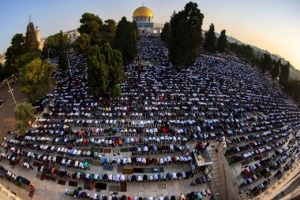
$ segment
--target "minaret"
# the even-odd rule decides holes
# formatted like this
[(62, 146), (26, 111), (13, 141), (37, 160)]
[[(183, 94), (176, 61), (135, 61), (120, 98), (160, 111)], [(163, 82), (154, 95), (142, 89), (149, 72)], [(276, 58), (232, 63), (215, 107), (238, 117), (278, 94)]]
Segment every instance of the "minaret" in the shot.
[(36, 38), (38, 45), (38, 49), (40, 49), (41, 51), (42, 47), (41, 44), (40, 31), (37, 25), (36, 28)]

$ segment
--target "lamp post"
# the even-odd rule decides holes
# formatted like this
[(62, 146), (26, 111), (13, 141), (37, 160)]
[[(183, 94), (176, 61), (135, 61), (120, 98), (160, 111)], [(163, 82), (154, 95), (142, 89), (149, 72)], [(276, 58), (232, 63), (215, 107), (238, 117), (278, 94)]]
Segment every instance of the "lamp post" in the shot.
[(300, 83), (297, 83), (297, 85), (293, 92), (292, 96), (292, 100), (293, 99), (295, 92), (297, 88), (297, 87)]
[(14, 101), (17, 107), (17, 103), (13, 94), (13, 90), (11, 88), (9, 83), (9, 79), (6, 79), (9, 89), (8, 93), (9, 92), (10, 92)]
[(67, 55), (68, 64), (69, 68), (70, 75), (72, 78), (72, 73), (71, 72), (69, 59), (68, 55), (68, 51), (65, 51)]

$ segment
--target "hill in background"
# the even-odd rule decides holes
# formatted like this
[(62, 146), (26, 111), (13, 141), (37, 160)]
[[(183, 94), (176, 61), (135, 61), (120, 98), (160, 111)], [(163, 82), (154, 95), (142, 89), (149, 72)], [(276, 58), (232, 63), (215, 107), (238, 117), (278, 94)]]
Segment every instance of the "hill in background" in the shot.
[[(254, 50), (255, 55), (260, 56), (258, 57), (263, 56), (264, 53), (270, 54), (272, 59), (276, 60), (282, 59), (282, 63), (285, 64), (288, 62), (289, 61), (287, 61), (279, 55), (270, 53), (269, 51), (265, 50), (263, 50), (255, 46), (249, 44)], [(291, 64), (290, 71), (290, 77), (291, 79), (295, 79), (300, 80), (300, 71), (293, 66)], [(228, 42), (233, 43), (238, 42), (236, 43), (240, 45), (242, 44), (247, 45), (247, 44), (242, 42), (235, 38), (230, 36), (227, 36), (227, 38)], [(215, 33), (217, 38), (218, 37), (221, 35), (219, 33)], [(207, 31), (203, 31), (203, 35), (205, 32)]]

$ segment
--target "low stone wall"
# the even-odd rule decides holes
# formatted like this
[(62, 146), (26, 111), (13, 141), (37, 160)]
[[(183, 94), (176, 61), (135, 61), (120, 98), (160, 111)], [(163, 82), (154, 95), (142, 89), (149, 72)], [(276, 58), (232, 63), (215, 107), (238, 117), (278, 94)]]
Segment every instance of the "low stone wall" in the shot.
[[(294, 189), (298, 186), (297, 181), (300, 182), (300, 177), (298, 174), (298, 173), (300, 169), (300, 161), (298, 160), (293, 163), (293, 167), (288, 171), (287, 171), (281, 179), (277, 181), (274, 185), (264, 192), (255, 198), (253, 199), (256, 200), (271, 199), (275, 200), (279, 199), (284, 196), (288, 194), (293, 191), (293, 187), (292, 189), (291, 186), (296, 186)], [(291, 179), (296, 176), (299, 176), (295, 178), (296, 179), (291, 181)]]
[[(8, 197), (7, 199), (16, 200), (20, 200), (22, 199), (18, 197), (14, 194), (8, 189), (6, 188), (8, 187), (3, 186), (1, 182), (0, 187), (0, 191), (3, 195)], [(20, 189), (18, 190), (13, 190), (16, 192), (20, 190)], [(13, 185), (12, 183), (11, 185)], [(17, 189), (16, 187), (15, 189)]]

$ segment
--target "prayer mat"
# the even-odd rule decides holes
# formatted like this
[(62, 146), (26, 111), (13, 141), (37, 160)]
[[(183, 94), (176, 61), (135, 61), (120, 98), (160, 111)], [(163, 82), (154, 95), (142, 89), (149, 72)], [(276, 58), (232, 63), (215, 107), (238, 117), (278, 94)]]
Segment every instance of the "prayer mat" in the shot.
[(104, 149), (104, 151), (102, 152), (107, 153), (111, 153), (111, 149)]
[(79, 182), (73, 181), (69, 181), (69, 186), (76, 187), (77, 187), (78, 183)]
[(277, 177), (278, 181), (279, 180), (284, 176), (282, 174), (278, 174)]
[(120, 186), (109, 186), (109, 191), (113, 191), (118, 192), (120, 191)]
[(65, 185), (66, 181), (61, 179), (59, 179), (58, 182), (58, 184), (63, 185)]
[(117, 165), (117, 173), (122, 173), (123, 170), (123, 166), (121, 165)]
[(154, 173), (154, 168), (143, 168), (143, 173)]
[(127, 190), (127, 184), (124, 180), (124, 182), (120, 182), (120, 192), (126, 192)]
[(129, 152), (129, 149), (127, 148), (121, 148), (120, 151), (123, 152)]
[(157, 189), (166, 189), (166, 184), (157, 184)]
[(93, 179), (90, 183), (90, 190), (93, 190), (95, 187), (95, 181)]
[(253, 195), (255, 197), (257, 197), (260, 193), (260, 191), (256, 191), (258, 192), (254, 192)]
[(158, 172), (164, 172), (164, 169), (162, 168), (153, 168), (155, 173)]
[(42, 166), (43, 164), (44, 163), (33, 162), (33, 164), (32, 165), (36, 167)]
[(39, 173), (37, 173), (36, 176), (36, 178), (41, 178), (41, 174)]
[(93, 166), (101, 166), (101, 161), (99, 160), (93, 160), (92, 165)]
[(143, 168), (133, 168), (133, 173), (143, 173)]
[(44, 179), (47, 180), (56, 182), (57, 178), (53, 177), (50, 175), (45, 175)]
[(103, 153), (103, 148), (97, 148), (96, 147), (95, 152), (102, 153)]
[(85, 179), (84, 182), (84, 189), (90, 189), (90, 184), (91, 180), (89, 179)]
[(263, 175), (265, 179), (266, 178), (267, 178), (271, 176), (271, 172), (269, 172)]
[(93, 159), (85, 159), (84, 158), (83, 163), (88, 162), (90, 164), (94, 163), (93, 162)]
[[(106, 190), (107, 186), (107, 184), (103, 183), (99, 183), (99, 182), (95, 184), (95, 188), (101, 190)], [(110, 189), (110, 191), (111, 191), (111, 190)]]
[(113, 153), (117, 153), (116, 154), (120, 152), (120, 150), (118, 149), (113, 149)]
[(16, 163), (14, 161), (10, 161), (9, 163), (11, 166), (15, 166)]
[(123, 169), (122, 175), (123, 174), (133, 174), (133, 169)]
[(103, 167), (103, 171), (113, 171), (113, 166), (109, 165), (104, 165)]

